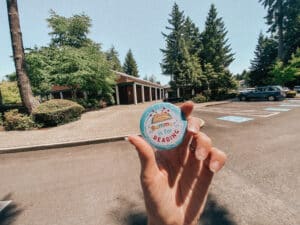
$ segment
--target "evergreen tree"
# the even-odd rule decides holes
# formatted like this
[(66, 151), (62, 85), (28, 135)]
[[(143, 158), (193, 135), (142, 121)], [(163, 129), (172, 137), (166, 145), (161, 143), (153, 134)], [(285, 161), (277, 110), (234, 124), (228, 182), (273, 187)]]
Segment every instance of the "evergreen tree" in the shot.
[(270, 73), (276, 61), (277, 53), (277, 45), (276, 41), (267, 37), (265, 37), (261, 32), (258, 39), (258, 45), (257, 43), (256, 49), (254, 53), (255, 54), (255, 58), (251, 61), (251, 65), (250, 69), (249, 80), (250, 85), (254, 86), (257, 85), (266, 85), (271, 83), (273, 78), (272, 77)]
[(184, 39), (188, 48), (189, 53), (192, 55), (198, 55), (200, 52), (201, 48), (200, 33), (198, 28), (192, 21), (189, 17), (187, 17), (184, 23), (183, 34)]
[(200, 57), (202, 65), (203, 66), (206, 64), (210, 63), (216, 72), (221, 72), (225, 70), (232, 63), (234, 59), (234, 55), (231, 51), (230, 45), (226, 43), (229, 41), (226, 37), (227, 33), (226, 29), (221, 17), (217, 17), (217, 11), (214, 5), (212, 4), (207, 17), (204, 30), (201, 35), (201, 40), (203, 45), (203, 49), (200, 53)]
[(111, 69), (117, 71), (122, 72), (123, 70), (120, 62), (118, 53), (114, 47), (113, 45), (106, 53), (106, 57), (111, 66)]
[(279, 60), (287, 62), (291, 57), (292, 53), (295, 53), (296, 49), (300, 46), (300, 0), (259, 0), (262, 4), (267, 10), (267, 14), (266, 19), (269, 26), (269, 31), (274, 37), (278, 42), (278, 52), (277, 57), (278, 55)]
[(162, 33), (165, 39), (166, 43), (165, 49), (161, 49), (161, 50), (163, 54), (163, 59), (161, 65), (163, 74), (173, 77), (173, 79), (176, 77), (179, 70), (177, 67), (180, 65), (180, 41), (182, 40), (184, 33), (184, 23), (185, 19), (184, 16), (183, 11), (180, 11), (178, 5), (174, 3), (171, 14), (169, 15), (171, 19), (168, 19), (169, 26), (166, 26), (166, 29), (171, 32), (168, 34)]
[(131, 49), (130, 48), (125, 58), (124, 64), (123, 67), (123, 71), (127, 74), (137, 77), (139, 77), (137, 64), (133, 56)]
[(285, 51), (284, 62), (287, 63), (289, 59), (291, 59), (292, 54), (296, 53), (297, 48), (300, 48), (300, 1), (298, 0), (288, 0), (287, 9), (286, 8), (287, 14), (284, 26), (285, 28), (284, 37), (283, 44), (284, 42)]

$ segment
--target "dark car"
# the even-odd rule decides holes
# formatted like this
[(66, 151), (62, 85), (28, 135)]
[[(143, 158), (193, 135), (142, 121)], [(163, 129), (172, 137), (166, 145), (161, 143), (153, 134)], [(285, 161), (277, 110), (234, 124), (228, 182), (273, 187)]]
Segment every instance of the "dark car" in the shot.
[(281, 86), (263, 86), (265, 87), (260, 87), (254, 88), (256, 89), (252, 91), (242, 92), (238, 95), (238, 97), (241, 101), (252, 100), (250, 99), (263, 100), (270, 100), (268, 101), (282, 100), (284, 99), (286, 95), (284, 91)]

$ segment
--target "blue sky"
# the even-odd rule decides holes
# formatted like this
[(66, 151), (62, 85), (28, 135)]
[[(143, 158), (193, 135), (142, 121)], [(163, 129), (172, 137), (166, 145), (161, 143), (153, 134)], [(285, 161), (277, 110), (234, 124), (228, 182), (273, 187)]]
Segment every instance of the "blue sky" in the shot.
[[(49, 15), (49, 10), (53, 9), (60, 15), (68, 17), (74, 14), (84, 12), (92, 18), (92, 26), (90, 36), (94, 41), (102, 44), (102, 49), (107, 51), (113, 44), (118, 51), (122, 63), (128, 50), (130, 47), (138, 64), (140, 77), (153, 74), (164, 84), (168, 82), (169, 78), (161, 74), (160, 64), (162, 55), (159, 49), (164, 47), (165, 43), (161, 32), (165, 32), (165, 27), (174, 2), (169, 0), (129, 0), (125, 1), (115, 0), (89, 0), (85, 1), (79, 0), (28, 0), (24, 1), (20, 0), (18, 1), (24, 47), (42, 46), (46, 45), (50, 42), (50, 38), (48, 34), (50, 30), (47, 26), (46, 19)], [(214, 3), (218, 11), (218, 15), (222, 17), (228, 32), (228, 38), (235, 56), (236, 60), (231, 64), (230, 69), (233, 73), (238, 73), (249, 67), (257, 41), (258, 36), (260, 31), (265, 32), (267, 29), (264, 18), (266, 12), (257, 0), (181, 0), (177, 2), (181, 10), (194, 21), (201, 31), (203, 31), (206, 17), (211, 4)], [(6, 5), (6, 1), (0, 1), (0, 47), (1, 51), (0, 58), (0, 81), (4, 75), (14, 71), (14, 65), (11, 57), (12, 53), (10, 39), (7, 17)]]

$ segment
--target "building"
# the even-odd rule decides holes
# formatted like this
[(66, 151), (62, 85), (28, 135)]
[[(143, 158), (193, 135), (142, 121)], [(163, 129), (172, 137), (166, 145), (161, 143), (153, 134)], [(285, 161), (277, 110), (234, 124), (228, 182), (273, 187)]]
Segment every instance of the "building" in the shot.
[[(114, 96), (116, 104), (135, 104), (153, 101), (158, 100), (162, 100), (165, 95), (165, 89), (162, 85), (148, 81), (120, 72), (114, 71), (116, 75), (116, 83)], [(62, 99), (72, 99), (71, 89), (66, 86), (58, 86), (54, 85), (56, 86), (52, 86), (51, 94), (51, 98)], [(78, 92), (77, 95), (78, 98), (87, 98), (87, 94), (83, 92)]]
[(156, 100), (160, 100), (164, 98), (165, 90), (163, 86), (159, 84), (144, 80), (141, 79), (124, 73), (119, 72), (115, 72), (117, 77), (115, 91), (115, 99), (116, 104), (134, 104), (147, 102)]

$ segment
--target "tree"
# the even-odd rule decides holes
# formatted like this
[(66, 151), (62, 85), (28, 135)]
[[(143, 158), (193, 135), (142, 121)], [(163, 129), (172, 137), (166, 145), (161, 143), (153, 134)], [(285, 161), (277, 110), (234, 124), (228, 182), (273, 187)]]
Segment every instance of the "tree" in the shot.
[(286, 63), (291, 59), (292, 55), (292, 54), (296, 53), (297, 48), (300, 48), (300, 1), (292, 0), (288, 0), (287, 10), (287, 14), (285, 22), (285, 28), (284, 37), (283, 44), (284, 42), (285, 52), (284, 63)]
[(298, 49), (295, 54), (293, 54), (291, 59), (286, 66), (280, 61), (277, 61), (277, 62), (272, 72), (274, 79), (274, 83), (277, 84), (285, 86), (290, 86), (299, 85), (300, 83), (300, 49)]
[(113, 72), (112, 72), (104, 54), (97, 48), (91, 46), (79, 48), (74, 48), (69, 46), (65, 46), (60, 48), (46, 47), (40, 49), (36, 49), (27, 54), (26, 59), (28, 63), (29, 74), (33, 84), (35, 92), (42, 95), (47, 95), (52, 85), (59, 85), (71, 87), (73, 98), (76, 98), (76, 92), (79, 90), (87, 92), (89, 96), (96, 97), (100, 91), (102, 97), (109, 99), (112, 99), (113, 89), (115, 82), (115, 77)]
[(17, 0), (7, 0), (7, 4), (8, 16), (10, 30), (14, 61), (15, 65), (18, 84), (22, 102), (30, 114), (33, 110), (39, 103), (34, 97), (31, 90), (30, 81), (27, 74), (26, 69), (24, 50), (21, 31), (20, 26), (18, 8), (17, 4)]
[(296, 50), (300, 45), (300, 17), (299, 19), (300, 11), (300, 2), (297, 0), (259, 0), (266, 9), (267, 7), (267, 14), (266, 19), (269, 26), (269, 32), (271, 32), (278, 42), (278, 52), (277, 57), (278, 55), (279, 60), (286, 62), (290, 59), (291, 56)]
[(203, 79), (202, 78), (202, 70), (197, 58), (196, 55), (191, 55), (188, 50), (188, 46), (183, 39), (179, 42), (179, 51), (178, 53), (179, 57), (178, 58), (179, 60), (175, 65), (176, 70), (174, 72), (174, 79), (171, 85), (174, 89), (179, 88), (181, 89), (183, 93), (182, 94), (184, 99), (187, 99), (191, 97), (189, 92), (187, 91), (195, 88), (199, 88), (202, 84)]
[(272, 83), (273, 78), (272, 77), (271, 72), (276, 61), (277, 55), (277, 42), (271, 38), (265, 37), (261, 32), (258, 39), (258, 45), (257, 43), (256, 49), (254, 53), (255, 54), (255, 58), (251, 61), (251, 65), (250, 69), (249, 80), (250, 85), (254, 86), (257, 85), (267, 85), (271, 83)]
[(199, 54), (203, 68), (205, 64), (211, 64), (214, 69), (217, 73), (224, 71), (234, 60), (234, 55), (231, 51), (230, 45), (226, 43), (229, 41), (226, 37), (227, 33), (226, 29), (221, 17), (217, 17), (217, 11), (214, 5), (212, 4), (209, 11), (205, 24), (205, 28), (201, 35), (201, 41), (203, 46), (202, 50)]
[(6, 80), (12, 82), (17, 81), (17, 77), (15, 72), (8, 74), (4, 76)]
[(202, 48), (202, 44), (200, 40), (200, 33), (198, 28), (192, 21), (189, 17), (187, 17), (184, 23), (183, 34), (184, 39), (188, 48), (189, 53), (192, 55), (199, 55), (200, 52)]
[(76, 14), (71, 17), (67, 18), (59, 15), (54, 11), (50, 9), (50, 16), (47, 20), (48, 24), (52, 31), (48, 34), (51, 36), (51, 45), (59, 47), (60, 46), (66, 46), (64, 45), (71, 46), (77, 48), (83, 47), (88, 45), (92, 43), (92, 42), (87, 36), (90, 31), (89, 30), (91, 26), (91, 19), (87, 15), (83, 14)]
[(165, 75), (171, 76), (171, 79), (176, 77), (179, 70), (176, 67), (181, 64), (180, 59), (180, 43), (183, 37), (184, 33), (184, 24), (185, 20), (184, 16), (183, 11), (180, 11), (178, 5), (174, 3), (171, 14), (169, 15), (171, 19), (168, 19), (169, 26), (166, 26), (166, 29), (171, 32), (168, 34), (162, 33), (163, 37), (165, 38), (166, 44), (165, 49), (161, 49), (163, 55), (162, 64), (161, 62), (162, 73)]
[(106, 53), (106, 57), (111, 66), (111, 69), (117, 71), (122, 72), (123, 70), (120, 62), (118, 53), (114, 47), (113, 45)]
[(137, 64), (133, 56), (131, 49), (130, 48), (126, 55), (123, 67), (123, 71), (127, 74), (137, 77), (139, 77)]

